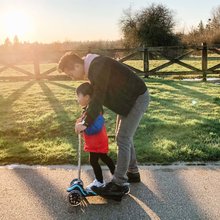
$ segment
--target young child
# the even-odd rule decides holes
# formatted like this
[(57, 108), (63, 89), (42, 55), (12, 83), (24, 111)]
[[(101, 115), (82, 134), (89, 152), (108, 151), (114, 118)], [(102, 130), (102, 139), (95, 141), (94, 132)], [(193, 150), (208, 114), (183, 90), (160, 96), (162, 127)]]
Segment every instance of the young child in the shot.
[[(90, 163), (93, 169), (95, 176), (95, 180), (85, 188), (90, 191), (92, 186), (101, 187), (105, 185), (103, 178), (102, 171), (101, 167), (99, 163), (99, 159), (101, 159), (108, 167), (113, 176), (115, 170), (115, 166), (111, 158), (107, 155), (108, 151), (108, 137), (106, 131), (106, 129), (104, 123), (104, 119), (102, 115), (102, 113), (99, 114), (99, 115), (89, 127), (83, 132), (84, 140), (84, 149), (85, 151), (90, 153)], [(84, 118), (86, 115), (86, 109), (88, 106), (92, 96), (93, 90), (91, 84), (87, 82), (80, 85), (76, 90), (78, 101), (80, 105), (84, 108), (84, 111), (82, 115), (76, 122), (76, 124), (82, 123)]]

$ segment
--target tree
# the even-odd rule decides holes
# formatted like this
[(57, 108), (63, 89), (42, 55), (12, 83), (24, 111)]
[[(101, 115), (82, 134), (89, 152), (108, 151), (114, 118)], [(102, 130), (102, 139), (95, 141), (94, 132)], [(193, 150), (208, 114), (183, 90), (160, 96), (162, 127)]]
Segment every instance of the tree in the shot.
[(217, 7), (212, 10), (211, 16), (210, 25), (213, 30), (219, 30), (220, 28), (220, 6)]
[(124, 36), (124, 43), (126, 47), (135, 47), (139, 46), (140, 43), (138, 37), (138, 25), (136, 16), (132, 14), (132, 10), (131, 7), (123, 11), (124, 14), (120, 21), (121, 30)]
[(152, 4), (150, 7), (142, 9), (135, 14), (132, 14), (131, 8), (125, 11), (123, 16), (120, 21), (121, 28), (124, 38), (126, 46), (134, 47), (139, 46), (164, 46), (177, 45), (179, 41), (177, 36), (173, 32), (175, 24), (172, 11), (161, 4), (156, 5)]
[(7, 37), (4, 42), (4, 46), (7, 47), (11, 46), (11, 42), (9, 38)]
[(198, 29), (199, 33), (203, 34), (205, 30), (204, 24), (203, 24), (202, 20), (201, 20), (198, 26)]
[(17, 35), (15, 35), (14, 38), (14, 45), (18, 45), (19, 43), (19, 39)]
[(211, 43), (216, 44), (220, 44), (220, 6), (217, 7), (212, 10), (211, 17), (210, 25), (211, 33), (210, 32), (211, 36), (212, 34)]
[(16, 50), (17, 48), (18, 50), (18, 48), (20, 44), (19, 39), (17, 35), (14, 36), (13, 45)]
[(198, 26), (199, 27), (194, 28), (186, 35), (182, 37), (183, 42), (189, 45), (199, 45), (203, 42), (205, 42), (209, 44), (220, 44), (220, 5), (212, 10), (210, 17), (207, 21), (205, 26), (201, 20)]

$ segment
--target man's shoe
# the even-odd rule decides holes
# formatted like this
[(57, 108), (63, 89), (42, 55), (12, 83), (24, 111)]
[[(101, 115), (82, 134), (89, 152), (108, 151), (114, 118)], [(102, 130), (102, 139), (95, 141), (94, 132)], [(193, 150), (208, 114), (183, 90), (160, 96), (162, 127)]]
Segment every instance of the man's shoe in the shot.
[(123, 188), (124, 194), (126, 194), (126, 195), (130, 193), (130, 187), (128, 186), (131, 184), (127, 183), (129, 185), (124, 185), (122, 186)]
[(100, 187), (92, 186), (92, 190), (99, 195), (108, 199), (112, 199), (116, 201), (121, 201), (122, 197), (126, 194), (129, 193), (130, 190), (128, 185), (124, 185), (122, 186), (118, 185), (113, 182), (108, 182), (104, 187)]
[(138, 172), (135, 173), (127, 172), (128, 182), (131, 183), (137, 183), (141, 181), (140, 178), (140, 173)]

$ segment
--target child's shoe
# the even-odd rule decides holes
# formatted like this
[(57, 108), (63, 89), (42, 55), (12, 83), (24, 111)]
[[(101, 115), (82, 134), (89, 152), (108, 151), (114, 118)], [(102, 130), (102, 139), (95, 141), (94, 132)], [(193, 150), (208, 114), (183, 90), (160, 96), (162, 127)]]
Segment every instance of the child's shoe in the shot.
[(100, 182), (96, 179), (86, 187), (87, 192), (88, 191), (92, 191), (92, 189), (90, 189), (94, 186), (97, 187), (101, 187), (105, 186), (105, 182), (103, 180), (103, 183)]

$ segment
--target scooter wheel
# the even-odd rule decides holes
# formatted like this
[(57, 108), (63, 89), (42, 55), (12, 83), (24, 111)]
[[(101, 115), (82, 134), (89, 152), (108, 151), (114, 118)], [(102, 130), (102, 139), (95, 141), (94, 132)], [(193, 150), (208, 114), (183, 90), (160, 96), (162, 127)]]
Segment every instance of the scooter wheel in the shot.
[(81, 202), (82, 198), (82, 197), (81, 193), (77, 190), (74, 190), (70, 192), (68, 196), (69, 203), (73, 206), (79, 206)]

